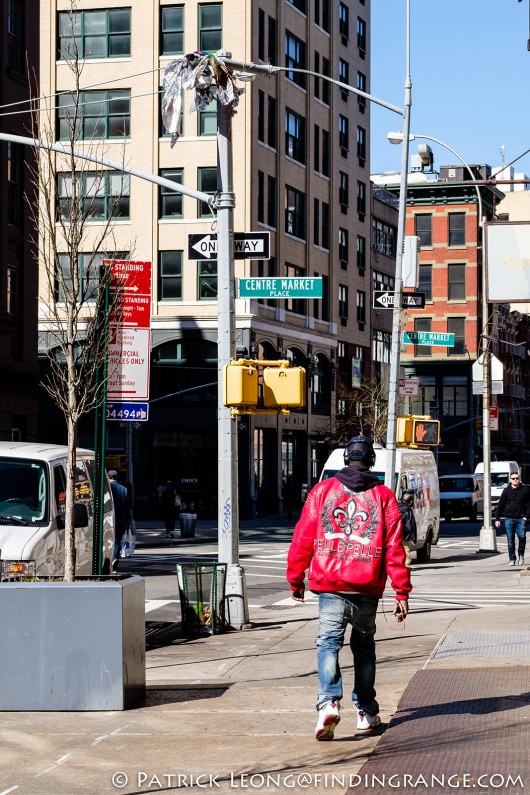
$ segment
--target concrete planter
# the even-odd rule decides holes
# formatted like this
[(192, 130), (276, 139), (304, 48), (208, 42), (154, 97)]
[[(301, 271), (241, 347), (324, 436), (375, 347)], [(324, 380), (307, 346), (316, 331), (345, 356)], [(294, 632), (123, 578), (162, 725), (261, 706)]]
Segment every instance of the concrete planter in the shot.
[(145, 582), (140, 576), (124, 574), (123, 579), (114, 577), (74, 582), (0, 582), (0, 711), (69, 711), (124, 710), (145, 694)]

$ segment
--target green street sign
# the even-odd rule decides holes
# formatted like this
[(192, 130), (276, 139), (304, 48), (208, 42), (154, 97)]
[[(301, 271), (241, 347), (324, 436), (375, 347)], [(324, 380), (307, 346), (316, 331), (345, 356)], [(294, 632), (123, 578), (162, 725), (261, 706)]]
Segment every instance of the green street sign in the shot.
[(403, 344), (410, 344), (434, 346), (454, 347), (455, 341), (455, 333), (430, 332), (411, 332), (403, 332)]
[(291, 298), (322, 298), (322, 277), (310, 277), (306, 278), (300, 277), (248, 277), (239, 279), (239, 298), (276, 298), (280, 299)]

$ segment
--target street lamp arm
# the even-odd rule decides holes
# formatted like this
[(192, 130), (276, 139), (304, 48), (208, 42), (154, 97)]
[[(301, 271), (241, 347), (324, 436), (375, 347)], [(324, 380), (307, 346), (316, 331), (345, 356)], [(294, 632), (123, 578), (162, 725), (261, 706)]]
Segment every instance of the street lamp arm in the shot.
[(216, 195), (207, 194), (175, 182), (128, 165), (122, 162), (102, 157), (94, 153), (77, 150), (73, 150), (68, 146), (62, 144), (6, 133), (0, 133), (0, 141), (7, 141), (57, 152), (66, 155), (73, 155), (78, 158), (97, 163), (111, 169), (137, 177), (204, 202), (213, 207), (216, 201)]
[(238, 61), (231, 58), (219, 57), (219, 61), (229, 68), (246, 72), (253, 72), (270, 75), (280, 72), (298, 73), (303, 74), (321, 79), (333, 84), (343, 90), (353, 93), (385, 108), (403, 117), (405, 113), (403, 109), (350, 85), (320, 73), (305, 69), (292, 67), (284, 67), (271, 64), (257, 64), (253, 62)]

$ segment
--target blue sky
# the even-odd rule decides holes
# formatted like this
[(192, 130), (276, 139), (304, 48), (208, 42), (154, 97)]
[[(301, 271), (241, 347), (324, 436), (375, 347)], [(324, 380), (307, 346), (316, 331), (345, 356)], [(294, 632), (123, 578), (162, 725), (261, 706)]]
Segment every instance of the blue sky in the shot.
[[(530, 147), (530, 53), (527, 49), (529, 22), (529, 0), (424, 0), (411, 0), (411, 61), (412, 95), (411, 132), (429, 135), (444, 141), (470, 163), (487, 163), (495, 167), (501, 163), (500, 146), (504, 145), (504, 163), (508, 164)], [(371, 0), (371, 94), (403, 108), (405, 74), (406, 0)], [(389, 144), (385, 136), (389, 130), (402, 130), (402, 117), (372, 103), (371, 136), (371, 172), (400, 171), (402, 147)], [(450, 152), (429, 142), (433, 150), (435, 168), (458, 162)], [(530, 177), (530, 153), (513, 165)], [(417, 153), (417, 144), (414, 140), (410, 146), (411, 155)]]

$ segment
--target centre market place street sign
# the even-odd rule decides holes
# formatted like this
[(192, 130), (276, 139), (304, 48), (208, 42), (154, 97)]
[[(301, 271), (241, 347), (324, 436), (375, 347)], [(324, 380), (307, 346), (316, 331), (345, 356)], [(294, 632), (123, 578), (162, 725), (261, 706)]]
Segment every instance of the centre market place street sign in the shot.
[(252, 278), (239, 278), (239, 298), (276, 298), (280, 299), (287, 298), (322, 298), (323, 291), (322, 282), (322, 277), (264, 277)]
[[(270, 232), (248, 232), (240, 233), (234, 232), (234, 259), (270, 259)], [(217, 234), (195, 234), (188, 234), (188, 260), (205, 260), (217, 258)]]
[(403, 344), (410, 344), (432, 346), (454, 347), (455, 339), (455, 333), (429, 332), (428, 331), (422, 332), (410, 331), (408, 332), (403, 332)]

